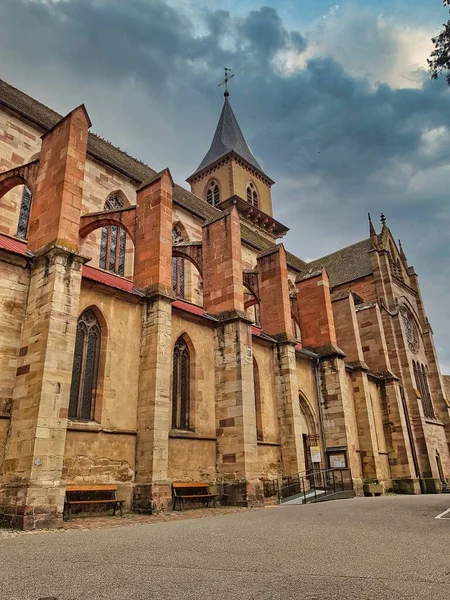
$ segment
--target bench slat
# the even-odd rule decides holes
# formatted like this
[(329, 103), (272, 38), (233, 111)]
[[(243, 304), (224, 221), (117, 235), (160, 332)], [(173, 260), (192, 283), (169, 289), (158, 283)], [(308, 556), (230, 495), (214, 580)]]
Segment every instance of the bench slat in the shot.
[(66, 486), (66, 492), (78, 492), (101, 491), (117, 491), (118, 486), (110, 485), (82, 485), (78, 486), (72, 485), (68, 485), (70, 486)]
[(197, 498), (209, 498), (216, 497), (216, 495), (214, 494), (197, 494), (195, 495), (177, 495), (178, 498), (186, 499)]
[(122, 503), (125, 501), (121, 500), (110, 499), (106, 499), (104, 500), (85, 500), (81, 501), (79, 500), (71, 501), (73, 500), (66, 501), (66, 504), (72, 504), (70, 505), (77, 504), (82, 504), (111, 503)]
[(173, 488), (177, 489), (180, 488), (188, 488), (205, 487), (203, 488), (209, 487), (210, 483), (200, 483), (197, 482), (193, 483), (174, 483), (172, 484)]

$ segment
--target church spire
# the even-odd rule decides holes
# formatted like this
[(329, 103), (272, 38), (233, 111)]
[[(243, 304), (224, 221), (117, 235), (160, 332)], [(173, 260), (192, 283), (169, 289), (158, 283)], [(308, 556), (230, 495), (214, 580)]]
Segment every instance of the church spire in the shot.
[(224, 99), (224, 103), (212, 142), (208, 151), (198, 167), (195, 171), (187, 180), (189, 182), (202, 171), (226, 156), (232, 153), (244, 160), (250, 167), (255, 169), (267, 179), (269, 179), (252, 153), (245, 139), (232, 109), (229, 99), (229, 93), (227, 87), (228, 81), (233, 76), (228, 69), (225, 72), (225, 79), (220, 85), (225, 85)]

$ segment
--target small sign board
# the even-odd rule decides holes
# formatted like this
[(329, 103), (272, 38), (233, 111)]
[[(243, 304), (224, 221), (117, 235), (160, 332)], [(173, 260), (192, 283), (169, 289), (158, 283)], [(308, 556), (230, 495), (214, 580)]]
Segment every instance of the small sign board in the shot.
[(320, 446), (311, 446), (310, 449), (311, 459), (312, 463), (321, 463), (321, 457)]
[(335, 453), (331, 454), (330, 452), (329, 456), (330, 468), (334, 469), (347, 468), (346, 460), (346, 456), (345, 453)]

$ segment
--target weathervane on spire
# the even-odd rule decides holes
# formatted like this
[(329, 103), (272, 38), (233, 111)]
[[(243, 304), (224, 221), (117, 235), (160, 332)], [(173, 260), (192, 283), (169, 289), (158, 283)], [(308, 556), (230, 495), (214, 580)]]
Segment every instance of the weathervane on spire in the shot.
[(225, 85), (224, 97), (228, 97), (229, 96), (228, 87), (228, 82), (233, 76), (234, 78), (234, 74), (231, 73), (231, 69), (229, 68), (224, 68), (225, 74), (224, 80), (219, 84), (219, 87), (223, 85)]

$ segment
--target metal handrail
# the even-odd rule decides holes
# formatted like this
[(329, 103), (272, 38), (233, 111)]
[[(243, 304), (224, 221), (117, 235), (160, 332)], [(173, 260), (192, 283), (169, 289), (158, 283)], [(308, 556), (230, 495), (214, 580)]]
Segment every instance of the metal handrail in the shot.
[[(342, 491), (353, 490), (353, 483), (350, 469), (336, 469), (330, 468), (316, 471), (312, 470), (280, 477), (273, 481), (272, 495), (276, 495), (279, 503), (288, 498), (294, 496), (303, 496), (303, 503), (317, 499), (319, 491), (320, 496), (325, 496)], [(308, 493), (313, 491), (313, 495)]]

